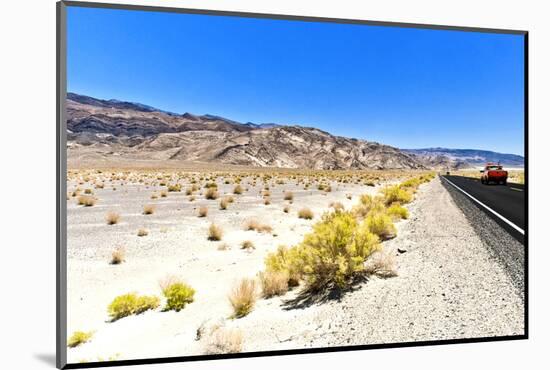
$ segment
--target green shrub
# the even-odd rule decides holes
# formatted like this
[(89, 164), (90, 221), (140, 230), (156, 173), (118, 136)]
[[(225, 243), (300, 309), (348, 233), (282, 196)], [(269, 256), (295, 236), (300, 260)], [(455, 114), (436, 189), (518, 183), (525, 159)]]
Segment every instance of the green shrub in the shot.
[(286, 275), (288, 286), (297, 286), (301, 278), (302, 263), (297, 248), (292, 248), (290, 249), (284, 246), (279, 246), (276, 251), (268, 254), (265, 260), (266, 269), (266, 273), (282, 273)]
[(370, 232), (378, 236), (382, 240), (387, 240), (392, 238), (396, 236), (397, 232), (395, 226), (392, 221), (391, 217), (384, 213), (372, 213), (374, 214), (369, 214), (363, 223), (364, 223)]
[(402, 188), (398, 184), (397, 185), (385, 187), (382, 191), (384, 197), (384, 201), (386, 205), (390, 205), (394, 203), (404, 204), (408, 203), (412, 201), (412, 196), (410, 192)]
[(195, 290), (187, 284), (180, 282), (176, 282), (169, 285), (163, 290), (163, 294), (167, 299), (165, 310), (172, 310), (179, 311), (186, 307), (185, 305), (193, 302), (194, 298)]
[(322, 220), (313, 226), (313, 232), (306, 235), (299, 247), (300, 254), (304, 261), (302, 269), (302, 274), (310, 288), (317, 289), (329, 284), (335, 284), (341, 288), (345, 287), (352, 277), (363, 270), (364, 260), (372, 253), (379, 248), (379, 240), (377, 236), (371, 233), (367, 227), (359, 227), (353, 215), (348, 212), (336, 212), (323, 215)]
[(72, 334), (72, 335), (68, 340), (68, 344), (67, 342), (68, 347), (73, 348), (85, 343), (89, 341), (93, 335), (93, 332), (87, 332), (77, 331)]
[(130, 315), (139, 314), (148, 310), (156, 309), (160, 304), (159, 298), (155, 296), (139, 296), (134, 293), (127, 293), (129, 294), (122, 295), (115, 298), (108, 307), (108, 312), (110, 317), (114, 321)]
[(360, 196), (360, 200), (359, 204), (353, 207), (352, 211), (355, 216), (363, 218), (366, 217), (369, 212), (374, 213), (383, 212), (385, 209), (383, 198), (379, 196), (375, 197), (365, 194)]
[(387, 210), (387, 214), (394, 219), (406, 219), (409, 217), (409, 213), (407, 209), (402, 206), (398, 204), (392, 204)]

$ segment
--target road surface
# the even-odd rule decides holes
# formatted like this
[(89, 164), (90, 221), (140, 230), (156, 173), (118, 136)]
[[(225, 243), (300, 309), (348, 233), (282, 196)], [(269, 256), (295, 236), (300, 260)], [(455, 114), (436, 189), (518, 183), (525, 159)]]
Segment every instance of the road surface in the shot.
[(525, 187), (521, 184), (496, 185), (492, 184), (486, 185), (482, 184), (479, 179), (460, 176), (455, 176), (445, 175), (444, 178), (474, 198), (485, 206), (484, 207), (474, 200), (468, 197), (477, 206), (490, 216), (508, 231), (513, 236), (523, 243), (525, 228)]

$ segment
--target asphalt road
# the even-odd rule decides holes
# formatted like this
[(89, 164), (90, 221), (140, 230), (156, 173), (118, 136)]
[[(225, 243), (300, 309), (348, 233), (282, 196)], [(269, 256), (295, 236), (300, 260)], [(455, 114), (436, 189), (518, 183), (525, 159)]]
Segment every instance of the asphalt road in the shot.
[[(521, 229), (525, 231), (525, 190), (524, 185), (518, 184), (498, 185), (493, 184), (485, 185), (481, 183), (479, 179), (457, 176), (450, 176), (448, 175), (443, 177), (506, 219)], [(492, 213), (472, 200), (477, 206), (494, 219), (513, 235), (523, 241), (523, 235), (514, 228), (504, 222)]]

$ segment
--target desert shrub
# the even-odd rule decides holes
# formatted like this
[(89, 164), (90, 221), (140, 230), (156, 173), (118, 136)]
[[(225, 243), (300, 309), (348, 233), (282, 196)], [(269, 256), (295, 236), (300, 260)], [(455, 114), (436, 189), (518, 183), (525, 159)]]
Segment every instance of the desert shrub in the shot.
[(192, 202), (197, 198), (193, 195), (192, 195), (191, 196), (190, 195), (188, 199), (191, 203)]
[(111, 254), (111, 258), (110, 263), (114, 265), (119, 264), (125, 261), (125, 249), (122, 247), (116, 247)]
[(385, 207), (384, 202), (382, 197), (375, 197), (365, 194), (360, 196), (359, 200), (360, 200), (359, 204), (353, 207), (352, 211), (356, 217), (364, 218), (367, 214), (372, 213), (377, 213), (385, 211)]
[(204, 188), (211, 189), (217, 189), (218, 186), (217, 185), (215, 182), (207, 182), (204, 186)]
[(281, 273), (286, 275), (288, 280), (287, 281), (288, 286), (296, 286), (298, 285), (302, 275), (303, 263), (298, 248), (288, 248), (284, 246), (279, 246), (275, 252), (269, 253), (265, 259), (266, 273)]
[(206, 217), (208, 213), (208, 208), (205, 206), (200, 206), (198, 210), (198, 217)]
[(147, 230), (143, 228), (142, 228), (138, 230), (137, 236), (141, 237), (149, 235), (148, 234), (148, 230)]
[(221, 240), (223, 236), (223, 232), (222, 228), (214, 224), (211, 224), (208, 230), (208, 240), (214, 241), (218, 241)]
[(422, 182), (423, 181), (419, 178), (411, 178), (401, 183), (400, 186), (401, 188), (412, 189), (416, 189)]
[(210, 200), (214, 200), (218, 198), (219, 196), (217, 189), (217, 187), (209, 187), (205, 193), (205, 198)]
[(228, 250), (232, 249), (231, 248), (229, 244), (225, 243), (222, 243), (218, 245), (217, 249), (221, 251)]
[(229, 195), (225, 197), (226, 201), (229, 203), (234, 203), (235, 200), (233, 196)]
[(228, 297), (230, 303), (233, 309), (233, 317), (238, 318), (244, 317), (250, 313), (253, 309), (257, 298), (256, 285), (256, 281), (253, 279), (244, 278), (239, 282), (235, 284)]
[(115, 298), (108, 307), (108, 313), (112, 320), (114, 321), (124, 317), (136, 314), (139, 314), (148, 310), (156, 309), (160, 304), (159, 298), (155, 296), (139, 296), (134, 293), (127, 293), (129, 294), (122, 295)]
[(118, 213), (114, 212), (108, 212), (105, 218), (108, 225), (113, 225), (118, 223), (120, 219), (120, 215)]
[(402, 188), (398, 185), (388, 186), (381, 190), (384, 198), (385, 205), (390, 205), (394, 203), (404, 204), (408, 203), (412, 201), (412, 196), (410, 192)]
[(370, 275), (376, 275), (385, 278), (397, 276), (397, 271), (395, 257), (389, 253), (382, 251), (377, 251), (370, 256), (367, 260), (365, 264), (365, 272)]
[(185, 195), (189, 196), (193, 194), (193, 192), (192, 188), (187, 188), (185, 192)]
[(193, 302), (194, 298), (195, 290), (188, 285), (182, 282), (175, 282), (170, 284), (163, 289), (163, 293), (167, 300), (165, 310), (172, 310), (179, 311), (186, 307), (185, 305)]
[(313, 231), (305, 236), (301, 244), (297, 247), (303, 260), (302, 275), (310, 287), (316, 289), (329, 284), (335, 284), (340, 287), (344, 287), (355, 274), (363, 271), (363, 264), (366, 258), (379, 248), (379, 238), (375, 235), (363, 224), (359, 225), (352, 214), (348, 212), (335, 212), (324, 214), (321, 221), (313, 226)]
[(236, 185), (233, 190), (233, 193), (237, 195), (239, 195), (243, 193), (243, 189), (241, 185)]
[(260, 233), (270, 233), (272, 232), (272, 228), (271, 226), (266, 224), (262, 224), (256, 220), (254, 219), (250, 219), (246, 221), (244, 225), (244, 229), (248, 231), (256, 231)]
[(83, 206), (88, 207), (94, 206), (96, 202), (96, 198), (95, 198), (92, 196), (86, 195), (82, 195), (78, 197), (78, 204)]
[(205, 350), (205, 354), (217, 354), (234, 353), (238, 353), (242, 351), (242, 345), (243, 339), (242, 332), (238, 329), (231, 329), (223, 327), (218, 327), (210, 333), (210, 334), (206, 339)]
[(249, 250), (251, 249), (255, 249), (254, 243), (253, 242), (249, 240), (246, 240), (241, 243), (241, 249)]
[(220, 210), (226, 210), (228, 206), (229, 203), (227, 199), (226, 198), (222, 198), (220, 201), (220, 202), (219, 206)]
[(398, 204), (392, 204), (387, 210), (387, 214), (394, 219), (406, 219), (409, 217), (409, 213), (407, 209), (404, 207)]
[(294, 196), (294, 194), (290, 191), (286, 191), (284, 194), (284, 200), (291, 201), (293, 200)]
[(85, 343), (89, 341), (93, 335), (93, 332), (92, 332), (75, 331), (72, 335), (68, 340), (67, 346), (71, 348), (73, 348)]
[(265, 197), (267, 198), (264, 198), (264, 205), (270, 205), (271, 203), (271, 201), (269, 197)]
[(143, 214), (146, 215), (150, 215), (154, 213), (156, 209), (155, 205), (147, 204), (148, 205), (144, 205), (143, 210)]
[(312, 211), (309, 208), (305, 207), (307, 208), (303, 208), (298, 211), (298, 217), (302, 219), (310, 220), (313, 219), (314, 215)]
[(87, 189), (84, 190), (84, 193), (88, 195), (94, 194), (93, 193), (92, 189), (87, 188)]
[(153, 193), (150, 198), (153, 199), (153, 200), (158, 198), (158, 195), (154, 193)]
[(289, 206), (285, 206), (283, 209), (284, 214), (285, 213), (289, 213), (290, 209), (290, 208)]
[(387, 240), (395, 237), (397, 232), (395, 226), (392, 221), (391, 217), (384, 213), (372, 213), (365, 218), (364, 222), (370, 232), (378, 236), (382, 240)]
[(287, 272), (283, 271), (270, 271), (266, 272), (259, 272), (259, 279), (261, 283), (262, 289), (262, 294), (265, 298), (269, 298), (273, 296), (284, 295), (288, 290), (288, 285), (289, 277)]
[(172, 184), (174, 185), (169, 185), (168, 187), (168, 191), (171, 192), (181, 192), (181, 188), (182, 188), (180, 184)]

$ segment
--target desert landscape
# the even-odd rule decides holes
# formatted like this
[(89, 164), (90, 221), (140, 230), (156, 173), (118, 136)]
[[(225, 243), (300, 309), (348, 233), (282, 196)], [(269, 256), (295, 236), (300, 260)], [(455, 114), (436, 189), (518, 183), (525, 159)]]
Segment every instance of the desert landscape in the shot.
[(470, 177), (478, 173), (475, 163), (469, 163), (453, 154), (412, 152), (376, 143), (334, 136), (311, 127), (243, 124), (215, 116), (177, 115), (134, 103), (101, 100), (69, 94), (67, 159), (68, 359), (72, 363), (355, 345), (517, 335), (524, 331), (522, 278), (509, 273), (470, 222), (476, 211), (463, 213), (438, 175), (448, 170)]

